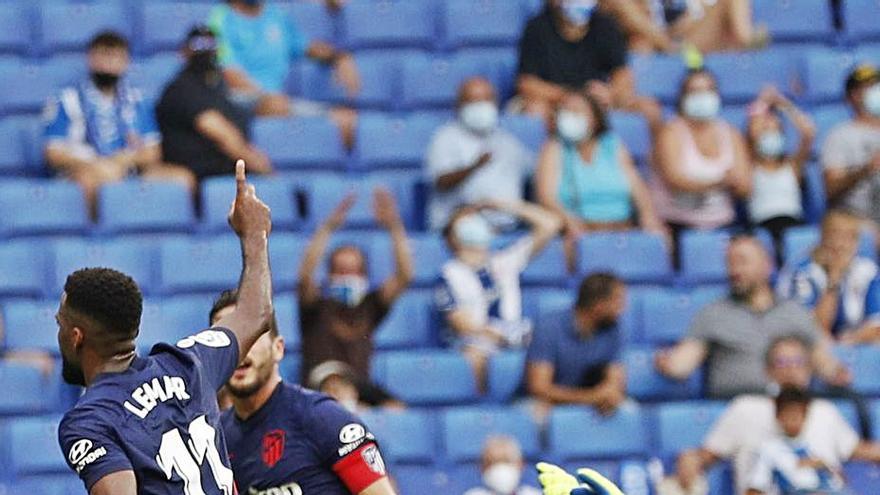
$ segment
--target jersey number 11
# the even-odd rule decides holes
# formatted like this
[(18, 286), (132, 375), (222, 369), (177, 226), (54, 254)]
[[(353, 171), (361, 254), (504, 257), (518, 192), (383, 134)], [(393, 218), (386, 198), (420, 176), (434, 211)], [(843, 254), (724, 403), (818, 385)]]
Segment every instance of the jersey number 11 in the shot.
[(225, 495), (233, 495), (233, 471), (224, 465), (216, 446), (216, 429), (206, 422), (206, 418), (203, 414), (191, 422), (188, 428), (189, 441), (185, 443), (183, 437), (178, 429), (169, 430), (163, 434), (158, 455), (155, 460), (169, 481), (175, 471), (184, 482), (184, 495), (206, 495), (201, 483), (201, 469), (205, 462), (209, 464), (215, 482)]

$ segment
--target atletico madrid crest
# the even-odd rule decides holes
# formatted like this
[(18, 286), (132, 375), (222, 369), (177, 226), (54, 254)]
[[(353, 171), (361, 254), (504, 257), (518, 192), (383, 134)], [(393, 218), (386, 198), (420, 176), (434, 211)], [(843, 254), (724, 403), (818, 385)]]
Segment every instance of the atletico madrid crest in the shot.
[(262, 459), (265, 465), (270, 468), (274, 467), (280, 460), (284, 452), (285, 434), (283, 430), (277, 429), (267, 432), (264, 436), (262, 442)]

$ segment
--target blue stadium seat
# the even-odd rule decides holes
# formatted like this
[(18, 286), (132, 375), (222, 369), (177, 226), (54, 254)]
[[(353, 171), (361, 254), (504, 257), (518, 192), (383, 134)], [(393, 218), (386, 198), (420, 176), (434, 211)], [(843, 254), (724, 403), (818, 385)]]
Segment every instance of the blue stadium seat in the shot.
[[(433, 233), (413, 233), (408, 234), (410, 250), (413, 257), (415, 271), (411, 285), (418, 287), (435, 287), (440, 277), (442, 267), (450, 257), (445, 241), (440, 235)], [(390, 255), (392, 247), (389, 238), (384, 235), (378, 238), (372, 247), (378, 255), (370, 260), (371, 270), (378, 280), (383, 280), (394, 272), (394, 258)]]
[(62, 293), (67, 276), (77, 269), (89, 267), (103, 267), (112, 268), (123, 272), (135, 279), (143, 293), (151, 294), (154, 287), (153, 279), (156, 253), (153, 245), (141, 239), (133, 239), (119, 238), (97, 241), (80, 238), (74, 238), (54, 241), (51, 246), (53, 272), (47, 287), (46, 297), (56, 297)]
[(288, 352), (279, 364), (280, 370), (279, 370), (283, 378), (293, 383), (300, 383), (301, 379), (301, 357), (299, 353)]
[(144, 59), (133, 59), (128, 71), (126, 78), (133, 87), (141, 91), (145, 101), (152, 102), (158, 101), (165, 87), (174, 77), (181, 68), (183, 61), (177, 53), (160, 53)]
[(57, 330), (57, 324), (54, 318), (59, 305), (60, 295), (57, 299), (44, 301), (22, 300), (9, 300), (3, 303), (2, 308), (3, 319), (5, 327), (5, 345), (6, 349), (31, 350), (45, 350), (54, 353), (58, 353)]
[[(258, 195), (271, 209), (273, 227), (274, 231), (293, 228), (301, 221), (299, 210), (297, 206), (297, 189), (290, 181), (274, 177), (253, 176), (248, 179), (254, 186)], [(227, 220), (229, 209), (235, 197), (236, 192), (235, 179), (231, 176), (214, 177), (203, 180), (201, 185), (202, 219), (203, 226), (210, 231), (218, 231), (227, 232), (229, 228)]]
[(767, 25), (774, 42), (781, 41), (815, 41), (826, 42), (831, 39), (835, 33), (830, 3), (825, 0), (763, 0), (752, 3), (753, 17), (756, 23), (763, 23)]
[(622, 139), (627, 148), (638, 164), (646, 164), (652, 147), (650, 131), (646, 121), (641, 115), (617, 111), (609, 113), (609, 124), (611, 131)]
[(793, 94), (795, 78), (795, 65), (791, 57), (786, 56), (783, 52), (772, 49), (735, 53), (726, 53), (714, 54), (706, 59), (707, 68), (713, 71), (718, 78), (719, 90), (722, 97), (726, 103), (748, 103), (754, 99), (764, 85), (773, 84), (781, 91), (788, 94)]
[(522, 28), (522, 12), (518, 4), (509, 0), (448, 0), (442, 10), (442, 20), (444, 28), (444, 39), (446, 47), (453, 48), (468, 46), (493, 45), (514, 45), (520, 39)]
[(801, 62), (801, 83), (803, 87), (803, 100), (812, 104), (831, 102), (837, 103), (841, 101), (844, 95), (844, 83), (846, 78), (856, 61), (852, 52), (835, 51), (826, 49), (814, 49), (805, 52)]
[(391, 463), (424, 464), (429, 464), (433, 462), (438, 449), (437, 442), (435, 418), (428, 411), (412, 409), (404, 411), (373, 409), (361, 414), (361, 418), (380, 443), (385, 460)]
[(880, 438), (880, 399), (875, 399), (871, 404), (871, 416), (872, 422), (873, 438)]
[(25, 4), (21, 2), (6, 2), (0, 5), (0, 53), (11, 53), (23, 55), (30, 51), (32, 45), (33, 35), (33, 23), (31, 17), (31, 10), (27, 8)]
[(376, 355), (373, 365), (384, 370), (384, 378), (380, 381), (391, 394), (412, 405), (444, 405), (470, 402), (477, 398), (476, 383), (470, 367), (460, 353), (454, 351), (425, 350), (421, 351), (389, 351)]
[(592, 409), (581, 406), (559, 406), (554, 409), (549, 419), (548, 445), (551, 452), (558, 457), (566, 460), (585, 459), (605, 459), (644, 455), (649, 447), (647, 423), (639, 406), (633, 403), (622, 406), (612, 416), (603, 416)]
[[(816, 226), (809, 225), (790, 228), (786, 231), (783, 238), (783, 249), (784, 259), (786, 263), (793, 263), (805, 260), (809, 255), (812, 248), (819, 242), (820, 236), (820, 229)], [(858, 255), (877, 260), (877, 249), (874, 243), (872, 234), (867, 229), (862, 231), (860, 240)]]
[(878, 13), (880, 13), (880, 4), (875, 0), (845, 0), (840, 6), (846, 35), (851, 41), (880, 40), (880, 26), (877, 25), (876, 20)]
[(536, 154), (539, 152), (547, 137), (547, 133), (543, 122), (537, 117), (526, 115), (504, 115), (501, 119), (500, 124), (501, 128), (511, 133), (529, 150)]
[(20, 477), (13, 480), (9, 480), (8, 485), (0, 478), (0, 492), (9, 495), (77, 495), (83, 492), (83, 483), (72, 470), (66, 474), (41, 474), (32, 476)]
[(880, 395), (880, 350), (874, 346), (861, 346), (857, 347), (847, 346), (839, 346), (835, 348), (835, 353), (842, 362), (849, 367), (853, 375), (852, 389), (866, 396), (875, 396)]
[(311, 184), (309, 202), (310, 213), (309, 224), (322, 221), (338, 204), (348, 193), (355, 193), (357, 198), (355, 203), (350, 211), (344, 228), (351, 229), (380, 228), (375, 221), (373, 209), (373, 195), (376, 188), (384, 188), (394, 195), (401, 213), (407, 223), (407, 213), (412, 207), (412, 185), (403, 174), (390, 173), (386, 176), (372, 174), (364, 176), (350, 176), (343, 178), (339, 176), (324, 176), (314, 179)]
[(301, 336), (299, 320), (299, 306), (296, 297), (293, 293), (284, 293), (280, 294), (276, 292), (274, 303), (274, 308), (279, 335), (283, 337), (285, 341), (285, 347), (290, 350), (295, 350), (299, 349), (301, 341)]
[(341, 13), (341, 40), (343, 45), (350, 49), (394, 47), (430, 47), (435, 39), (436, 26), (433, 11), (433, 2), (418, 0), (396, 0), (381, 2), (370, 0), (356, 0), (348, 3)]
[(442, 413), (441, 420), (446, 456), (449, 461), (456, 463), (470, 462), (479, 460), (486, 439), (494, 435), (506, 435), (515, 438), (519, 443), (525, 458), (535, 458), (541, 453), (540, 434), (538, 426), (526, 409), (506, 406), (466, 406), (455, 408), (449, 408)]
[(294, 24), (300, 29), (310, 38), (333, 43), (336, 37), (336, 31), (335, 18), (323, 4), (316, 2), (294, 2), (292, 3), (282, 3), (279, 6), (290, 15)]
[[(726, 261), (726, 252), (732, 233), (724, 230), (708, 231), (691, 230), (683, 233), (680, 240), (681, 278), (688, 283), (716, 283), (726, 281), (727, 276)], [(772, 238), (766, 231), (760, 230), (755, 234), (772, 258), (775, 252)]]
[(17, 179), (0, 182), (0, 211), (5, 212), (0, 217), (0, 235), (21, 235), (79, 233), (85, 230), (88, 224), (86, 208), (81, 189), (74, 183), (61, 180), (36, 180)]
[(623, 363), (626, 370), (627, 380), (627, 392), (638, 400), (647, 401), (687, 400), (700, 398), (702, 390), (701, 372), (694, 373), (688, 380), (683, 382), (669, 379), (659, 374), (654, 368), (654, 348), (628, 348), (623, 355)]
[(165, 50), (170, 51), (179, 49), (185, 37), (194, 25), (207, 23), (210, 11), (215, 7), (211, 3), (199, 2), (187, 2), (178, 0), (173, 2), (143, 2), (142, 23), (142, 52), (147, 53), (153, 53)]
[(85, 61), (78, 57), (65, 56), (53, 58), (45, 61), (34, 61), (29, 59), (5, 58), (0, 59), (0, 83), (5, 89), (0, 96), (0, 114), (23, 113), (35, 114), (41, 111), (45, 106), (47, 98), (56, 93), (60, 86), (74, 82), (85, 73)]
[(0, 297), (34, 297), (42, 294), (46, 283), (46, 257), (42, 244), (34, 241), (24, 241), (8, 240), (0, 244)]
[[(514, 95), (518, 65), (518, 52), (515, 45), (501, 47), (479, 47), (460, 49), (455, 52), (455, 58), (467, 61), (481, 68), (482, 74), (495, 84), (498, 96), (501, 101), (505, 101)], [(507, 117), (525, 117), (527, 116), (511, 114)]]
[[(439, 494), (457, 494), (464, 493), (469, 489), (481, 484), (479, 472), (474, 472), (471, 466), (464, 466), (452, 471), (433, 466), (400, 465), (392, 467), (391, 472), (402, 494), (410, 494), (426, 493)], [(386, 447), (383, 443), (383, 453)], [(465, 468), (470, 471), (465, 472)]]
[(160, 259), (158, 288), (161, 293), (167, 294), (204, 291), (219, 291), (236, 286), (241, 272), (241, 262), (239, 242), (233, 235), (208, 238), (174, 238), (163, 241), (160, 247)]
[(818, 164), (814, 162), (806, 164), (804, 168), (803, 202), (804, 210), (804, 218), (808, 223), (815, 224), (819, 223), (824, 216), (827, 206), (827, 200), (823, 172), (822, 167)]
[(491, 61), (473, 57), (453, 56), (447, 57), (413, 56), (404, 60), (400, 77), (400, 86), (399, 104), (404, 109), (435, 108), (449, 109), (455, 101), (458, 89), (462, 82), (472, 77), (479, 75), (494, 80), (497, 68)]
[(872, 493), (880, 483), (880, 468), (877, 464), (865, 462), (849, 462), (844, 465), (844, 475), (847, 481), (847, 485), (849, 489), (853, 490), (853, 493), (864, 494)]
[(364, 171), (386, 168), (421, 168), (428, 145), (435, 131), (444, 123), (443, 119), (431, 114), (414, 113), (402, 118), (381, 114), (364, 114), (359, 120), (354, 154), (357, 166)]
[(323, 117), (300, 117), (298, 118), (284, 118), (260, 119), (256, 121), (253, 132), (255, 145), (266, 151), (274, 165), (278, 170), (291, 169), (317, 169), (340, 168), (344, 165), (345, 155), (338, 129), (332, 121)]
[(213, 300), (213, 296), (208, 294), (169, 297), (160, 299), (149, 298), (145, 301), (143, 310), (141, 328), (137, 343), (141, 349), (147, 350), (155, 344), (162, 343), (176, 344), (179, 340), (196, 333), (210, 326), (209, 321), (209, 313)]
[(519, 390), (523, 382), (526, 360), (525, 351), (505, 351), (493, 355), (490, 359), (488, 367), (488, 385), (487, 396), (493, 401), (500, 403), (507, 403)]
[(16, 476), (55, 473), (67, 473), (69, 469), (63, 455), (58, 447), (58, 424), (62, 418), (55, 416), (30, 416), (18, 418), (8, 425), (10, 436), (9, 451), (15, 454), (10, 456), (8, 470)]
[(686, 449), (699, 447), (715, 421), (724, 410), (724, 404), (716, 402), (692, 402), (670, 403), (659, 405), (656, 410), (658, 425), (658, 444), (659, 450), (655, 453), (662, 456), (673, 456)]
[[(308, 238), (300, 235), (274, 232), (269, 247), (270, 262), (272, 267), (273, 287), (275, 291), (286, 291), (295, 289), (298, 279), (298, 274), (302, 257), (306, 249)], [(319, 274), (323, 274), (323, 271), (319, 270)]]
[(0, 174), (7, 175), (17, 175), (36, 171), (32, 163), (31, 148), (33, 144), (31, 135), (27, 131), (39, 125), (37, 119), (20, 116), (14, 116), (0, 119), (0, 149), (5, 150), (0, 159)]
[(374, 339), (375, 346), (379, 349), (391, 349), (429, 346), (430, 342), (432, 295), (426, 292), (417, 292), (411, 291), (406, 293), (395, 303), (387, 317), (383, 321), (377, 330)]
[(599, 271), (610, 271), (629, 282), (654, 283), (666, 281), (671, 275), (670, 255), (662, 239), (658, 236), (638, 231), (629, 232), (588, 234), (581, 239), (578, 246), (578, 261), (579, 273), (587, 274)]
[(102, 0), (88, 3), (76, 2), (48, 2), (42, 5), (39, 11), (39, 30), (42, 34), (42, 53), (48, 53), (65, 51), (74, 52), (83, 51), (92, 37), (100, 31), (110, 29), (117, 31), (131, 39), (132, 30), (129, 13), (122, 2), (110, 0)]
[[(818, 106), (811, 113), (817, 128), (817, 132), (814, 147), (814, 154), (818, 155), (821, 149), (824, 145), (829, 133), (838, 125), (850, 120), (852, 116), (850, 109), (846, 105), (840, 104)], [(843, 79), (840, 79), (838, 88), (841, 98), (843, 93)]]
[(390, 53), (383, 53), (374, 55), (366, 53), (356, 53), (354, 56), (361, 80), (360, 92), (354, 96), (349, 96), (335, 78), (333, 69), (329, 66), (311, 61), (301, 61), (295, 64), (288, 82), (288, 92), (292, 95), (315, 100), (355, 106), (362, 109), (391, 109), (395, 96), (395, 83), (400, 64), (399, 59), (392, 50)]
[(24, 364), (0, 360), (0, 390), (4, 390), (0, 397), (0, 416), (5, 415), (17, 414), (21, 415), (32, 414), (47, 410), (49, 406), (49, 398), (46, 392), (47, 381), (38, 368)]
[(634, 75), (637, 91), (641, 94), (652, 96), (659, 99), (664, 103), (670, 104), (675, 102), (680, 84), (686, 73), (686, 68), (679, 56), (652, 55), (646, 56), (633, 56), (630, 64)]
[(112, 233), (141, 232), (170, 232), (187, 231), (193, 226), (195, 219), (192, 196), (185, 186), (177, 182), (146, 180), (129, 180), (105, 185), (100, 189), (98, 201), (99, 226), (102, 231)]
[(529, 263), (522, 275), (522, 282), (527, 285), (554, 286), (561, 286), (566, 285), (570, 277), (567, 268), (567, 264), (562, 239), (554, 239)]
[(648, 343), (656, 345), (670, 345), (678, 342), (683, 338), (695, 315), (706, 305), (723, 297), (725, 291), (712, 288), (699, 288), (685, 292), (662, 289), (653, 289), (651, 294), (643, 298), (641, 302), (642, 317), (641, 322), (644, 340)]

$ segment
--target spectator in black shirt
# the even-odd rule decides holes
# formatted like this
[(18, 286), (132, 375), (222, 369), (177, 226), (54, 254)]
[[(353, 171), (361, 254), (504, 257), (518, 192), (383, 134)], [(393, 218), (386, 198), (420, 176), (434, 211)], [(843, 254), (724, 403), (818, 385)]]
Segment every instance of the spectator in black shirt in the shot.
[(184, 166), (189, 169), (200, 179), (211, 176), (232, 173), (235, 160), (241, 158), (246, 161), (249, 172), (268, 173), (273, 171), (268, 157), (249, 142), (248, 132), (251, 116), (243, 112), (230, 101), (216, 57), (216, 40), (212, 32), (206, 27), (196, 27), (188, 34), (183, 49), (186, 65), (173, 81), (166, 87), (156, 108), (156, 117), (163, 137), (162, 146), (163, 155), (166, 161)]
[(632, 73), (627, 66), (627, 40), (615, 21), (597, 9), (596, 0), (548, 0), (544, 11), (528, 22), (520, 41), (517, 89), (523, 111), (540, 115), (550, 122), (555, 107), (569, 90), (587, 92), (607, 107), (642, 113), (653, 129), (658, 129), (662, 119), (662, 109), (655, 100), (635, 93)]

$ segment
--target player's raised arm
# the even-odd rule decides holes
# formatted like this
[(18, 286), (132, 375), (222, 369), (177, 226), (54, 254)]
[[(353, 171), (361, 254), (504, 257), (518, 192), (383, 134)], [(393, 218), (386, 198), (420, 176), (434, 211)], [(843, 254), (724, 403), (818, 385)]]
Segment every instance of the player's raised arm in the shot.
[(138, 492), (135, 474), (132, 470), (126, 470), (113, 473), (102, 478), (93, 485), (89, 492), (90, 495), (137, 495)]
[(238, 289), (238, 301), (234, 311), (217, 322), (216, 326), (228, 328), (236, 335), (239, 344), (240, 356), (245, 356), (259, 336), (268, 329), (273, 310), (272, 303), (272, 289), (268, 255), (268, 236), (271, 230), (271, 221), (270, 210), (256, 195), (253, 185), (247, 184), (244, 160), (239, 160), (236, 164), (236, 180), (237, 194), (229, 215), (229, 223), (240, 239), (242, 249), (243, 267)]

